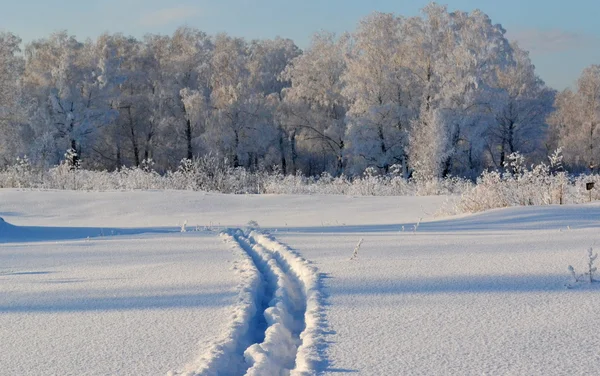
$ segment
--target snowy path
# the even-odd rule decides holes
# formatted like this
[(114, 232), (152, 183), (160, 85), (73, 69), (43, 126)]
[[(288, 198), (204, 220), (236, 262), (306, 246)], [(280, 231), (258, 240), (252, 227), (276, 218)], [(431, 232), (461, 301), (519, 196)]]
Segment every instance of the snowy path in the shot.
[(321, 348), (323, 344), (322, 338), (323, 314), (320, 304), (319, 277), (317, 270), (295, 252), (270, 237), (255, 231), (244, 232), (238, 229), (226, 231), (223, 235), (226, 240), (231, 242), (239, 255), (235, 268), (240, 275), (242, 281), (238, 303), (235, 307), (228, 333), (194, 362), (186, 366), (181, 375), (315, 375), (319, 366), (322, 362)]

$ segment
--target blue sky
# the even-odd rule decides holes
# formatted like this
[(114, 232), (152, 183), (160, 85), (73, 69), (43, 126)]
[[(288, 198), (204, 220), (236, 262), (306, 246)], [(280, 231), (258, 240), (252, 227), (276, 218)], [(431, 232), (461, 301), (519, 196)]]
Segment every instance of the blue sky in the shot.
[[(46, 36), (53, 31), (65, 29), (79, 38), (95, 37), (105, 31), (118, 32), (139, 37), (147, 33), (170, 33), (183, 23), (211, 34), (222, 32), (251, 39), (256, 38), (289, 37), (302, 47), (307, 46), (311, 34), (318, 30), (341, 32), (353, 30), (360, 19), (373, 11), (391, 12), (409, 16), (417, 15), (420, 9), (427, 4), (427, 0), (293, 0), (207, 0), (185, 1), (143, 0), (101, 0), (95, 1), (73, 0), (19, 0), (3, 2), (0, 17), (0, 28), (17, 34), (26, 42)], [(550, 86), (559, 89), (571, 86), (585, 67), (600, 62), (600, 1), (596, 0), (449, 0), (438, 2), (449, 5), (450, 10), (468, 11), (478, 8), (488, 14), (494, 23), (500, 23), (507, 29), (509, 38), (518, 40), (530, 52), (538, 73)]]

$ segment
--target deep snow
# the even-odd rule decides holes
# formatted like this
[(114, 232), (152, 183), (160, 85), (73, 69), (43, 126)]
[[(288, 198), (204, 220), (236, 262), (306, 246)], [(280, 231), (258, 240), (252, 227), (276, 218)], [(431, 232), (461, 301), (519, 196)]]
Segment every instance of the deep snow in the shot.
[[(281, 372), (378, 375), (593, 374), (600, 372), (599, 338), (596, 334), (600, 298), (598, 286), (581, 285), (567, 290), (568, 264), (583, 272), (586, 249), (597, 244), (600, 221), (600, 205), (511, 208), (457, 218), (434, 219), (433, 214), (443, 203), (444, 197), (247, 196), (233, 196), (187, 192), (35, 192), (1, 190), (0, 199), (0, 251), (0, 375), (69, 374), (217, 374), (218, 370), (240, 374), (258, 363)], [(246, 232), (234, 242), (225, 243), (218, 235), (222, 229), (243, 228), (250, 220), (258, 223), (269, 236)], [(355, 260), (349, 260), (360, 238), (364, 239)], [(288, 337), (288, 352), (278, 351)], [(284, 323), (283, 328), (269, 330), (273, 323)], [(189, 232), (179, 232), (186, 219)], [(256, 317), (264, 310), (269, 318)]]

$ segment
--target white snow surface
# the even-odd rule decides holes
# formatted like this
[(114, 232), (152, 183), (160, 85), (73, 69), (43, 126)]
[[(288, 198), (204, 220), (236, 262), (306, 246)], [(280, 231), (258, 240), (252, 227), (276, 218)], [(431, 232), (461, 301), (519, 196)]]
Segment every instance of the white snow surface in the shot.
[[(583, 273), (589, 246), (599, 251), (600, 205), (511, 208), (455, 218), (433, 218), (445, 197), (240, 196), (184, 192), (71, 192), (0, 190), (0, 368), (0, 375), (314, 375), (318, 374), (407, 375), (587, 375), (600, 373), (600, 340), (597, 319), (600, 308), (600, 283), (564, 287), (569, 280), (568, 265)], [(256, 232), (246, 228), (250, 220), (262, 226)], [(360, 238), (364, 239), (353, 261), (352, 254)], [(180, 231), (187, 220), (186, 233)]]

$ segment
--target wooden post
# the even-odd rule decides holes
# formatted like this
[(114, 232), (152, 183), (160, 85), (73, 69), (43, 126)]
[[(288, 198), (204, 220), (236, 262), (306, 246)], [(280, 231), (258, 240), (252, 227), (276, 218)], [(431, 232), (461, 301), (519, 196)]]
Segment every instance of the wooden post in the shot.
[(592, 200), (592, 190), (594, 187), (594, 182), (590, 182), (586, 183), (586, 190), (589, 191), (589, 202), (593, 201)]

